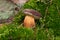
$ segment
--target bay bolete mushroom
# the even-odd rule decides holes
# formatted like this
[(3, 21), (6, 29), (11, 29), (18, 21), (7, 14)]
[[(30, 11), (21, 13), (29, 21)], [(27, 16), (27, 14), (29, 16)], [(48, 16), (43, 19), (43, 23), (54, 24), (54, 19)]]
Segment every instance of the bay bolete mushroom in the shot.
[(26, 16), (25, 17), (24, 22), (24, 26), (27, 28), (34, 28), (35, 26), (35, 19), (39, 19), (41, 16), (41, 15), (38, 11), (31, 9), (24, 9), (23, 12)]

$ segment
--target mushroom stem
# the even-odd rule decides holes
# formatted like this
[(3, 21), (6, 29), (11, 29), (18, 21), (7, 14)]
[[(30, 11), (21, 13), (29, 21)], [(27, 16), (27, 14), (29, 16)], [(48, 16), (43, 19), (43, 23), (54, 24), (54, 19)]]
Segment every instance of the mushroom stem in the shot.
[(34, 28), (35, 24), (35, 22), (34, 17), (30, 16), (27, 15), (24, 20), (24, 26), (27, 28)]

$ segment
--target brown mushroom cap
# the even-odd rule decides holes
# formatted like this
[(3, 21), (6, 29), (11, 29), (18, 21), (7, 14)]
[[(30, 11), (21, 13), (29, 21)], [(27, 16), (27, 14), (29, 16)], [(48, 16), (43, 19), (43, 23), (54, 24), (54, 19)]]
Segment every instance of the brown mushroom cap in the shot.
[(38, 11), (31, 9), (24, 9), (23, 12), (24, 14), (32, 16), (36, 19), (38, 19), (42, 16), (41, 15)]

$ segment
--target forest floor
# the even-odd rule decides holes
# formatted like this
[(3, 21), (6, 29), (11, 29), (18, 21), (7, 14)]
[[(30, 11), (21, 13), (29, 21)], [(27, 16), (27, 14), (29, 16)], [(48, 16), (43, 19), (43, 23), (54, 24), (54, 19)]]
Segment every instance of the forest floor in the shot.
[(18, 12), (18, 14), (14, 16), (14, 19), (11, 24), (3, 24), (0, 29), (0, 40), (60, 40), (60, 0), (56, 1), (58, 0), (53, 0), (52, 2), (48, 1), (50, 2), (44, 1), (39, 1), (35, 0), (37, 1), (31, 0), (23, 6), (23, 9), (32, 9), (36, 10), (40, 12), (42, 16), (40, 19), (36, 20), (34, 21), (36, 21), (36, 25), (35, 29), (27, 28), (26, 29), (23, 25), (23, 21), (25, 17), (25, 15), (21, 12), (22, 10)]

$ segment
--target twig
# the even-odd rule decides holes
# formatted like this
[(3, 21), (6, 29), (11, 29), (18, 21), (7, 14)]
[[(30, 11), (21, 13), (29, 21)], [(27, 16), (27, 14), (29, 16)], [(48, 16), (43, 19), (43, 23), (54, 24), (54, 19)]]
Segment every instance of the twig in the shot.
[(58, 7), (58, 6), (56, 6), (57, 9), (60, 16), (60, 11)]

